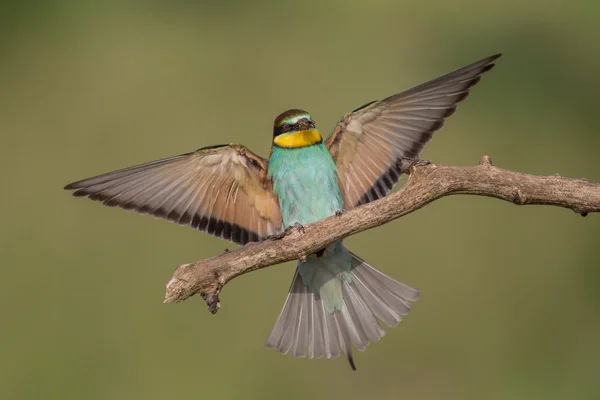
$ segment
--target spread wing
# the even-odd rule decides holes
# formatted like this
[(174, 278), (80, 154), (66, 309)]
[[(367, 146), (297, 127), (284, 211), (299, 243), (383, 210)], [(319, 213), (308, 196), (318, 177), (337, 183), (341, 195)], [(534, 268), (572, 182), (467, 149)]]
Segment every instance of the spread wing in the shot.
[(282, 219), (277, 197), (273, 194), (270, 181), (266, 177), (267, 168), (266, 161), (243, 146), (231, 144), (204, 148), (194, 152), (123, 169), (83, 180), (67, 185), (65, 189), (76, 189), (73, 196), (87, 196), (108, 206), (117, 206), (127, 210), (134, 210), (141, 214), (149, 214), (198, 229), (239, 244), (262, 240), (269, 236), (283, 231)]
[(401, 172), (399, 161), (404, 158), (416, 158), (435, 131), (441, 128), (446, 118), (454, 113), (458, 103), (468, 96), (470, 88), (478, 82), (481, 74), (493, 68), (493, 63), (501, 54), (497, 54), (455, 71), (382, 100), (369, 103), (345, 115), (327, 139), (326, 144), (338, 169), (340, 187), (346, 209), (373, 201), (386, 195), (399, 179)]

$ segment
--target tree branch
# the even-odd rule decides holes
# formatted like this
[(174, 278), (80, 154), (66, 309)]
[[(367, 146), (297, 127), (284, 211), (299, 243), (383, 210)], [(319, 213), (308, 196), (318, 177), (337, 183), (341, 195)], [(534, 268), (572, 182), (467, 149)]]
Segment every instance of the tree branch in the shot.
[(571, 179), (558, 176), (536, 176), (493, 167), (489, 157), (484, 156), (478, 166), (444, 166), (418, 161), (405, 161), (403, 166), (409, 174), (408, 182), (397, 192), (378, 200), (306, 226), (303, 233), (293, 228), (280, 239), (271, 239), (258, 243), (249, 244), (244, 247), (201, 261), (180, 265), (167, 285), (165, 303), (180, 302), (199, 292), (207, 303), (211, 312), (215, 314), (220, 305), (218, 296), (224, 285), (237, 276), (265, 267), (296, 259), (301, 259), (322, 249), (331, 243), (362, 231), (379, 226), (417, 210), (442, 197), (457, 194), (479, 195), (497, 198), (519, 205), (551, 205), (567, 208), (584, 216), (591, 212), (600, 212), (600, 183), (590, 182), (584, 179)]

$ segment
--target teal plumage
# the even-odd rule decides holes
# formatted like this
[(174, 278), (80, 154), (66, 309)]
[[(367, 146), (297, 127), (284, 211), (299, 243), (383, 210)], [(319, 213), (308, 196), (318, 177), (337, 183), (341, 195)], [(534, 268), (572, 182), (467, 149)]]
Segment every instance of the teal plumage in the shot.
[(324, 144), (319, 143), (315, 145), (295, 148), (286, 148), (274, 147), (268, 167), (268, 176), (273, 182), (273, 190), (278, 197), (284, 224), (287, 227), (292, 226), (296, 223), (307, 224), (326, 218), (343, 209), (343, 204), (336, 176), (336, 167), (330, 154)]
[[(289, 149), (274, 147), (269, 165), (268, 176), (272, 179), (274, 192), (278, 197), (285, 227), (307, 224), (332, 216), (337, 211), (343, 210), (343, 203), (336, 176), (337, 170), (329, 151), (321, 142), (314, 145)], [(321, 257), (314, 255), (309, 256), (305, 263), (299, 263), (298, 270), (304, 284), (308, 286), (312, 293), (321, 295), (327, 311), (341, 310), (343, 304), (340, 279), (326, 279), (336, 277), (351, 280), (349, 272), (351, 264), (350, 254), (339, 241), (328, 247)]]

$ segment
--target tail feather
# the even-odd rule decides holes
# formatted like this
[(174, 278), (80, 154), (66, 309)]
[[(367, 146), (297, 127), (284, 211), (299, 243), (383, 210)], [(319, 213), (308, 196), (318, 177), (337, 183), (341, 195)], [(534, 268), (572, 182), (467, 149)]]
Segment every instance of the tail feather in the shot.
[(292, 355), (296, 357), (305, 357), (309, 338), (309, 331), (311, 323), (309, 305), (310, 297), (304, 294), (303, 294), (299, 300), (298, 310), (299, 318), (295, 328), (294, 343)]
[[(310, 320), (309, 331), (308, 356), (310, 358), (321, 358), (325, 356), (325, 343), (323, 335), (324, 327), (323, 329), (322, 315), (319, 306), (312, 295), (305, 295), (306, 299), (310, 306), (310, 311), (312, 314), (312, 319)], [(308, 294), (308, 290), (305, 285)]]
[[(343, 307), (332, 312), (328, 311), (319, 294), (313, 293), (304, 283), (298, 272), (295, 273), (286, 301), (275, 325), (266, 342), (266, 346), (285, 354), (291, 351), (292, 356), (315, 358), (336, 358), (342, 353), (346, 356), (352, 368), (355, 369), (352, 353), (352, 345), (362, 351), (372, 342), (377, 341), (386, 334), (376, 318), (378, 318), (390, 327), (396, 326), (411, 309), (411, 301), (416, 301), (419, 297), (418, 290), (394, 280), (375, 269), (359, 257), (351, 253), (351, 262), (350, 279), (339, 278), (342, 282)], [(311, 272), (319, 275), (319, 269)]]
[(348, 314), (347, 307), (344, 307), (341, 311), (337, 311), (333, 313), (328, 313), (328, 317), (330, 316), (335, 320), (340, 349), (345, 355), (352, 369), (356, 371), (356, 369), (352, 354), (352, 343), (356, 341), (357, 335), (356, 328)]
[(376, 319), (373, 311), (365, 303), (364, 296), (360, 295), (356, 286), (357, 285), (344, 285), (345, 299), (350, 299), (345, 304), (350, 314), (355, 317), (352, 318), (360, 333), (360, 343), (355, 343), (356, 347), (361, 351), (365, 349), (369, 342), (378, 340), (385, 335), (385, 331), (380, 326)]
[(298, 319), (296, 303), (301, 295), (301, 293), (292, 289), (297, 288), (296, 282), (298, 277), (296, 274), (290, 288), (288, 296), (284, 304), (283, 309), (287, 311), (280, 314), (276, 323), (270, 335), (268, 340), (271, 340), (271, 347), (275, 348), (283, 354), (287, 354), (292, 346), (292, 327)]

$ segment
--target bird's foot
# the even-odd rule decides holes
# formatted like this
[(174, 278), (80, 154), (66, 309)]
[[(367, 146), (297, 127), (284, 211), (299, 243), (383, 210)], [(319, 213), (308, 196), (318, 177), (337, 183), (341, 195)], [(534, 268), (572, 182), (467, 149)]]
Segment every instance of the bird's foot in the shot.
[(336, 211), (335, 212), (335, 216), (339, 217), (343, 215), (344, 211), (345, 210), (338, 210)]
[(303, 234), (305, 233), (305, 229), (303, 225), (298, 222), (294, 222), (296, 223), (293, 225), (293, 229), (294, 228), (299, 231), (299, 232)]

